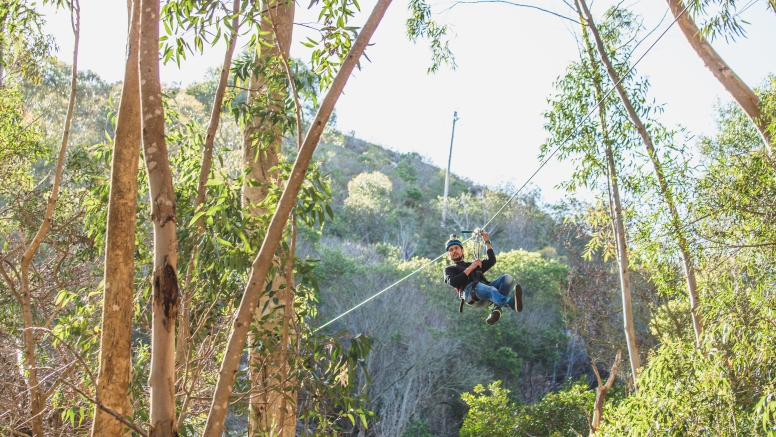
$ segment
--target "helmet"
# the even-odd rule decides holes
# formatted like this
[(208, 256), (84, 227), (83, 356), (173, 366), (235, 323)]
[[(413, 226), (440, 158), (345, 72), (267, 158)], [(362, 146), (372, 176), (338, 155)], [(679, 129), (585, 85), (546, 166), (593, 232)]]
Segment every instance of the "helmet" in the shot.
[(451, 234), (449, 239), (446, 243), (446, 250), (449, 250), (449, 247), (453, 245), (457, 245), (461, 247), (463, 250), (463, 245), (462, 243), (455, 234)]

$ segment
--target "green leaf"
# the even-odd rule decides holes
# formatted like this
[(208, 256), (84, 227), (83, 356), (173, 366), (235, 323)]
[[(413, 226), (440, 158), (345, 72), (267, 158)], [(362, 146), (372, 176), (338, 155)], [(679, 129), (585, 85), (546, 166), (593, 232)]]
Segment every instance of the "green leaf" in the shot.
[(221, 244), (228, 247), (234, 247), (232, 243), (219, 237), (216, 237), (217, 241)]
[(189, 223), (189, 226), (193, 226), (206, 212), (205, 211), (201, 211), (199, 212), (193, 216)]

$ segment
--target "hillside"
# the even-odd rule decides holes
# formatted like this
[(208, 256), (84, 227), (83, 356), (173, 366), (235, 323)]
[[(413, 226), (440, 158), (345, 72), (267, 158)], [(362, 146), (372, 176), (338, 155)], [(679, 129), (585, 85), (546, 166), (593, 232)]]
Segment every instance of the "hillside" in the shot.
[[(494, 221), (490, 230), (498, 262), (488, 277), (494, 279), (503, 274), (513, 274), (525, 291), (525, 311), (520, 314), (505, 314), (495, 327), (483, 323), (488, 311), (469, 308), (458, 314), (458, 301), (452, 289), (443, 282), (442, 270), (448, 261), (446, 257), (396, 287), (384, 289), (443, 252), (449, 234), (483, 225), (514, 194), (477, 185), (453, 175), (450, 188), (451, 205), (446, 226), (441, 226), (440, 199), (444, 189), (444, 170), (427, 163), (419, 154), (401, 154), (341, 133), (331, 127), (315, 151), (323, 172), (330, 176), (334, 220), (320, 229), (300, 232), (299, 255), (320, 260), (315, 270), (320, 280), (319, 323), (325, 323), (381, 291), (385, 293), (326, 328), (331, 333), (346, 329), (352, 334), (365, 334), (374, 340), (374, 348), (364, 363), (370, 379), (360, 373), (359, 384), (375, 402), (375, 412), (381, 417), (380, 430), (385, 435), (399, 435), (410, 422), (425, 426), (437, 436), (457, 435), (466, 407), (459, 396), (477, 385), (500, 379), (519, 403), (533, 403), (552, 390), (560, 388), (566, 380), (592, 377), (586, 352), (569, 334), (573, 332), (564, 321), (561, 297), (570, 269), (561, 253), (569, 252), (556, 237), (561, 225), (552, 218), (549, 207), (541, 205), (536, 191), (515, 198)], [(360, 194), (357, 181), (368, 186)]]

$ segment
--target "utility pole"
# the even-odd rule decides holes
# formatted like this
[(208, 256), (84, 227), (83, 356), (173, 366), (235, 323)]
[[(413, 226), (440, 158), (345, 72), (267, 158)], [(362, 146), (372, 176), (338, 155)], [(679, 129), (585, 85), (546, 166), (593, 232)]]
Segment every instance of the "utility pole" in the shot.
[(454, 111), (454, 115), (452, 129), (450, 148), (448, 163), (445, 181), (444, 196), (442, 212), (442, 226), (445, 226), (447, 206), (448, 197), (449, 189), (450, 171), (451, 161), (453, 146), (455, 127), (456, 121), (458, 121), (457, 111)]

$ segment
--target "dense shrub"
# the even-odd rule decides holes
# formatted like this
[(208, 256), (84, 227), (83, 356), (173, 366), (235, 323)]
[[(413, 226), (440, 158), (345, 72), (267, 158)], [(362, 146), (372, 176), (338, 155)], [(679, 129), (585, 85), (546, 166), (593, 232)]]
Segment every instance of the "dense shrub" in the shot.
[(586, 382), (582, 381), (566, 384), (563, 389), (555, 393), (549, 393), (537, 403), (529, 406), (521, 406), (509, 401), (509, 390), (502, 388), (500, 380), (488, 385), (487, 389), (478, 384), (471, 393), (464, 393), (461, 398), (469, 405), (470, 409), (466, 416), (460, 433), (460, 437), (478, 437), (482, 436), (501, 437), (531, 437), (536, 436), (559, 437), (573, 437), (579, 434), (587, 435), (589, 431), (588, 414), (592, 409), (595, 398), (595, 390), (590, 390)]

